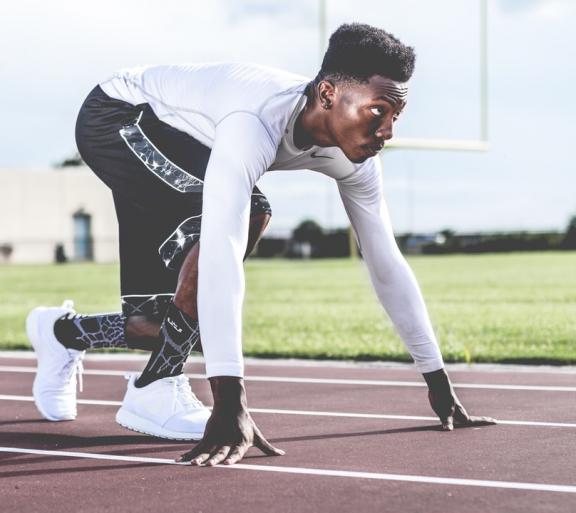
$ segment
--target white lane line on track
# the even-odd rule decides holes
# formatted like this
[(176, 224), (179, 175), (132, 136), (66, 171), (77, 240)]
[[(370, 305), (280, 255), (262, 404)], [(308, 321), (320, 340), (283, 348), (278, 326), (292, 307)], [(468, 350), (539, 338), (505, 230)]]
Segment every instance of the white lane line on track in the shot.
[[(100, 400), (84, 399), (76, 400), (78, 404), (90, 405), (105, 406), (119, 406), (123, 403), (121, 401), (109, 400)], [(33, 402), (34, 400), (33, 396), (15, 395), (4, 395), (0, 394), (0, 400), (10, 401), (14, 401)]]
[[(323, 469), (261, 465), (241, 464), (230, 466), (219, 465), (213, 469), (246, 470), (306, 475), (311, 475), (323, 477), (336, 477), (406, 482), (428, 484), (449, 485), (523, 490), (562, 493), (576, 493), (576, 486), (537, 483), (502, 481), (411, 475), (381, 473)], [(30, 454), (49, 456), (93, 459), (171, 465), (188, 465), (176, 462), (171, 459), (127, 456), (78, 452), (42, 450), (0, 447), (0, 452)]]
[(116, 455), (67, 451), (59, 451), (45, 450), (22, 448), (0, 447), (0, 452), (7, 453), (16, 453), (41, 455), (63, 457), (70, 457), (118, 461), (137, 462), (147, 463), (166, 464), (190, 466), (186, 463), (179, 463), (171, 459), (146, 457)]
[[(255, 413), (281, 414), (292, 415), (322, 416), (337, 417), (362, 418), (390, 420), (421, 420), (438, 422), (438, 418), (430, 416), (417, 416), (399, 415), (377, 414), (350, 413), (340, 412), (305, 411), (297, 410), (268, 409), (249, 408), (250, 412)], [(524, 426), (547, 427), (555, 427), (576, 428), (576, 423), (547, 422), (535, 421), (523, 421), (503, 420), (497, 419), (499, 425), (513, 425)]]
[[(247, 356), (243, 359), (247, 367), (253, 366), (260, 367), (276, 367), (319, 368), (340, 369), (345, 368), (363, 370), (397, 370), (415, 372), (414, 364), (407, 362), (379, 361), (329, 360), (300, 359), (296, 358), (275, 358), (271, 359)], [(502, 372), (511, 373), (545, 374), (576, 374), (576, 365), (507, 364), (474, 363), (469, 365), (465, 363), (446, 363), (445, 366), (450, 373), (457, 373), (462, 372), (480, 374), (485, 373), (492, 374)], [(149, 359), (149, 354), (123, 353), (105, 353), (91, 352), (85, 355), (85, 361), (106, 362), (141, 362), (146, 363)], [(32, 350), (2, 350), (0, 354), (0, 359), (25, 360), (35, 360), (36, 356)], [(186, 360), (193, 364), (204, 365), (204, 357), (192, 355)]]
[[(387, 386), (410, 387), (425, 387), (427, 383), (418, 381), (363, 380), (358, 379), (322, 378), (311, 378), (280, 376), (246, 376), (244, 381), (316, 384), (358, 385), (365, 386)], [(455, 383), (454, 387), (458, 389), (481, 389), (527, 391), (575, 392), (576, 392), (576, 386), (519, 385), (497, 384), (465, 383)], [(85, 369), (83, 373), (87, 375), (108, 376), (124, 376), (138, 371), (105, 370), (99, 369)], [(36, 368), (27, 366), (0, 366), (0, 372), (31, 373), (36, 373)], [(206, 380), (205, 374), (187, 373), (188, 378)]]
[[(436, 417), (428, 416), (393, 415), (387, 414), (352, 413), (342, 412), (332, 412), (278, 409), (249, 408), (251, 413), (310, 416), (333, 417), (358, 418), (388, 420), (419, 420), (439, 422)], [(576, 423), (547, 422), (537, 421), (528, 421), (498, 420), (499, 425), (510, 425), (544, 427), (553, 427), (576, 428)], [(77, 404), (104, 406), (120, 406), (122, 401), (102, 400), (79, 399)], [(12, 395), (0, 395), (0, 400), (32, 402), (34, 400), (32, 396)]]

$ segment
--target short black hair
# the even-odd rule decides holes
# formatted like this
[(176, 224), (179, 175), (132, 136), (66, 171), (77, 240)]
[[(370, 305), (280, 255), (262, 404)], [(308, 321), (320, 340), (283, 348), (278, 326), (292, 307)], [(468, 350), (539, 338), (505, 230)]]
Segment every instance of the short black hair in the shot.
[(316, 84), (321, 80), (367, 82), (373, 75), (381, 75), (396, 81), (405, 82), (409, 80), (414, 70), (415, 53), (413, 48), (405, 45), (393, 35), (381, 29), (366, 24), (352, 23), (342, 25), (331, 35), (328, 48), (324, 56), (321, 68), (315, 80)]

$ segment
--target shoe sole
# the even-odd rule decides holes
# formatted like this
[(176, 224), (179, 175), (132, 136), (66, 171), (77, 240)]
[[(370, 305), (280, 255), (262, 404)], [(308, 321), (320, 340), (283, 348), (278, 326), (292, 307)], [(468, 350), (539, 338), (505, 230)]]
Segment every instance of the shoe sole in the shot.
[(184, 433), (165, 429), (160, 427), (152, 422), (137, 415), (121, 407), (116, 414), (116, 422), (123, 427), (137, 432), (165, 439), (189, 441), (198, 441), (202, 439), (204, 433)]
[[(38, 329), (39, 324), (36, 319), (45, 308), (38, 307), (29, 314), (26, 320), (26, 330), (27, 336), (36, 354), (38, 354), (38, 350), (35, 344), (35, 340), (39, 340), (40, 336)], [(52, 416), (47, 413), (42, 406), (36, 389), (37, 385), (37, 373), (33, 383), (33, 395), (35, 404), (38, 410), (44, 418), (52, 422), (71, 421), (76, 419), (76, 415), (58, 418)]]

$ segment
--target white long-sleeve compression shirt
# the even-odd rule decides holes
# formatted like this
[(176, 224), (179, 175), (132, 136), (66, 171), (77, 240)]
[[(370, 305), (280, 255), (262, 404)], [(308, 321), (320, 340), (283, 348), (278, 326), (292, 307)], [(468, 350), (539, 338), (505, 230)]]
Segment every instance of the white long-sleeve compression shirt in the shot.
[(338, 147), (298, 149), (293, 140), (294, 123), (306, 102), (305, 89), (310, 79), (281, 71), (249, 64), (218, 63), (176, 66), (155, 66), (121, 71), (100, 85), (109, 96), (134, 104), (147, 103), (161, 120), (197, 139), (212, 150), (204, 180), (198, 287), (198, 311), (207, 376), (243, 376), (242, 335), (242, 308), (245, 286), (242, 261), (247, 243), (251, 190), (266, 171), (308, 169), (322, 173), (336, 180), (344, 205), (354, 229), (376, 293), (412, 356), (419, 371), (424, 373), (440, 369), (444, 364), (420, 290), (412, 272), (397, 247), (384, 200), (380, 160), (376, 156), (360, 164), (352, 164)]

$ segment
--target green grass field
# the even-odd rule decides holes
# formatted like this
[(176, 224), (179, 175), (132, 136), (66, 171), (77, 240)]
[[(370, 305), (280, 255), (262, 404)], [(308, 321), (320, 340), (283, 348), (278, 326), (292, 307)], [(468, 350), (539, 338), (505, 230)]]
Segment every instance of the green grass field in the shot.
[[(411, 257), (409, 261), (421, 284), (446, 361), (477, 362), (576, 363), (576, 253), (571, 252)], [(345, 259), (316, 261), (250, 260), (247, 264), (247, 297), (245, 305), (244, 345), (246, 354), (270, 357), (328, 358), (408, 361), (409, 357), (375, 298), (362, 264)], [(118, 288), (118, 269), (116, 265), (69, 264), (62, 266), (0, 266), (0, 348), (29, 348), (23, 328), (25, 313), (38, 304), (56, 304), (64, 298), (73, 298), (79, 312), (113, 311), (119, 309)]]

